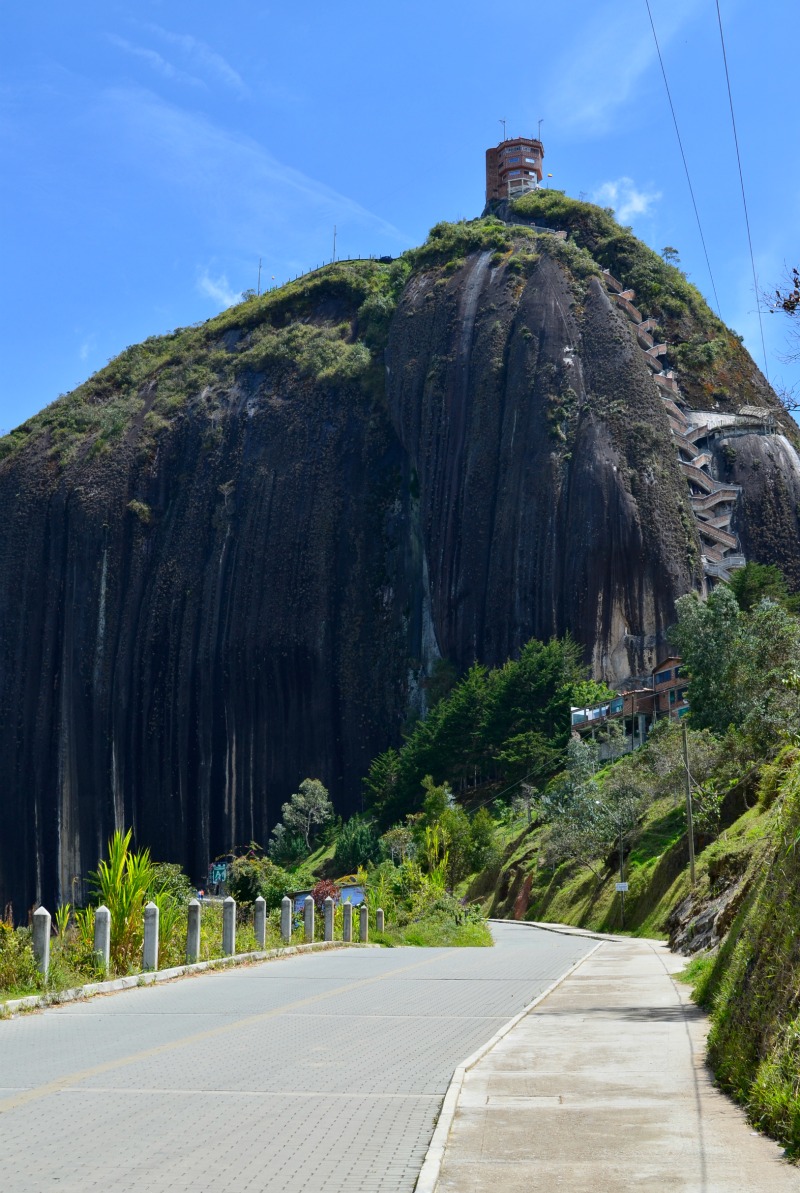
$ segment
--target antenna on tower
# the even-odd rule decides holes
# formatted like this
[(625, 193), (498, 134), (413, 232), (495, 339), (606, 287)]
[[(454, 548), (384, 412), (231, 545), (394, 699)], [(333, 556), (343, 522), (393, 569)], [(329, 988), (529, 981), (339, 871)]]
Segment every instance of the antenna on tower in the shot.
[(503, 141), (507, 140), (506, 139), (506, 126), (507, 120), (500, 118), (498, 122), (502, 124), (503, 130)]
[(258, 275), (257, 291), (257, 295), (260, 296), (260, 287), (262, 264), (262, 258), (259, 258)]
[(537, 138), (541, 143), (541, 125), (543, 122), (543, 118), (538, 119), (538, 131)]

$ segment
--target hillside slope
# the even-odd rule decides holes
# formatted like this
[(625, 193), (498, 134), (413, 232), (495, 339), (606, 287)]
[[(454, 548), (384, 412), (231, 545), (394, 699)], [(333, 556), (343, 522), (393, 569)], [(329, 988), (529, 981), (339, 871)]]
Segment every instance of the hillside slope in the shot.
[[(559, 209), (537, 213), (570, 233), (568, 240), (490, 219), (436, 227), (426, 245), (396, 262), (338, 263), (195, 327), (130, 348), (101, 372), (0, 441), (0, 751), (7, 827), (0, 841), (0, 904), (67, 900), (114, 825), (133, 825), (137, 840), (202, 877), (209, 858), (237, 843), (265, 839), (282, 803), (306, 774), (323, 778), (342, 813), (360, 806), (360, 779), (374, 755), (398, 737), (404, 721), (424, 709), (426, 679), (440, 656), (461, 670), (475, 659), (498, 664), (530, 638), (572, 631), (596, 674), (613, 681), (647, 670), (663, 645), (677, 596), (702, 582), (697, 529), (665, 408), (633, 329), (601, 272), (604, 266), (648, 289), (658, 319), (667, 320), (688, 401), (779, 406), (735, 337), (717, 322), (688, 283), (598, 210), (560, 198)], [(786, 478), (785, 525), (768, 549), (800, 564), (793, 491)], [(795, 465), (770, 455), (758, 477), (784, 477)], [(769, 506), (759, 498), (748, 531), (754, 544)], [(720, 342), (710, 363), (697, 347), (712, 332)]]

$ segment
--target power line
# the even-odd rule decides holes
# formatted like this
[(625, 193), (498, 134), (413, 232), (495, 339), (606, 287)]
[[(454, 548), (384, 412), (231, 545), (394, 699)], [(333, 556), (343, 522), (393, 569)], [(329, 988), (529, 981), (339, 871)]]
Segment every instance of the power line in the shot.
[(649, 0), (645, 0), (668, 100), (682, 159), (701, 241), (715, 299), (718, 317), (722, 320), (719, 300), (697, 206), (686, 157), (684, 150), (677, 119), (654, 23)]
[(744, 181), (732, 96), (726, 50), (722, 24), (719, 0), (716, 0), (716, 7), (723, 59), (730, 110), (738, 168), (751, 264), (753, 276), (758, 317), (764, 362), (765, 376), (769, 383), (769, 376), (758, 282), (754, 258), (748, 210), (746, 200)]

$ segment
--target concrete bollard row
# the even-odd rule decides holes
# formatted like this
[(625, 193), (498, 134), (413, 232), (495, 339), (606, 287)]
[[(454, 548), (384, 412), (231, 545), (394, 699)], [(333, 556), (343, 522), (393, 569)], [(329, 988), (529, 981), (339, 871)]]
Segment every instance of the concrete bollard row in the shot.
[[(41, 905), (32, 915), (33, 949), (38, 969), (46, 978), (49, 970), (50, 958), (51, 916)], [(144, 907), (144, 924), (142, 966), (145, 971), (158, 970), (159, 940), (159, 908), (152, 900)], [(101, 905), (95, 910), (93, 950), (98, 968), (107, 973), (110, 965), (111, 913), (107, 907)], [(187, 919), (186, 962), (190, 964), (197, 962), (200, 955), (201, 904), (196, 898), (188, 903)], [(236, 901), (229, 895), (223, 902), (223, 955), (232, 957), (236, 951)], [(264, 951), (266, 944), (266, 902), (260, 895), (254, 902), (254, 926), (257, 948)], [(291, 944), (293, 901), (287, 895), (281, 902), (280, 932), (284, 943)], [(310, 894), (304, 901), (304, 938), (306, 943), (313, 943), (315, 927), (315, 904)], [(327, 943), (334, 941), (335, 903), (329, 896), (324, 902), (324, 938)], [(353, 905), (345, 902), (342, 906), (342, 939), (344, 943), (353, 943)], [(359, 938), (362, 944), (368, 942), (369, 916), (367, 904), (361, 904), (359, 910)], [(384, 932), (385, 917), (382, 909), (376, 909), (376, 931)]]

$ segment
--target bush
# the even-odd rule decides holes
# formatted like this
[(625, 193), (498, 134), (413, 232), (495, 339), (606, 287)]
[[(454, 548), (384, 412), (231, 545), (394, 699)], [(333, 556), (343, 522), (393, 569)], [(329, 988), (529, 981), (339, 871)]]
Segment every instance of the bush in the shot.
[(292, 881), (288, 873), (269, 858), (250, 852), (245, 855), (234, 859), (231, 864), (227, 886), (232, 897), (242, 904), (251, 904), (260, 896), (264, 898), (268, 911), (280, 907), (283, 897), (291, 890)]
[(31, 941), (30, 929), (15, 929), (11, 924), (0, 920), (0, 989), (7, 994), (41, 988), (43, 978), (37, 969)]
[(325, 900), (329, 897), (333, 899), (336, 904), (341, 894), (340, 889), (332, 880), (326, 879), (320, 879), (312, 889), (311, 894), (317, 911), (321, 913), (324, 909)]
[(341, 875), (355, 872), (359, 866), (365, 866), (377, 860), (380, 854), (380, 842), (373, 822), (361, 816), (353, 816), (342, 828), (337, 838), (333, 862), (336, 872)]

